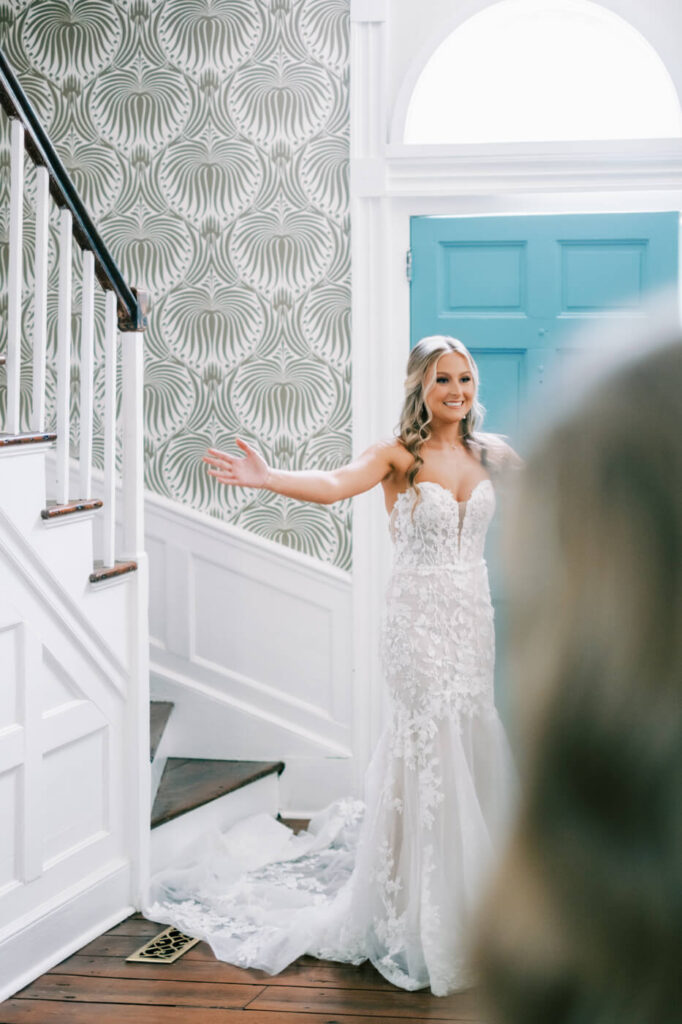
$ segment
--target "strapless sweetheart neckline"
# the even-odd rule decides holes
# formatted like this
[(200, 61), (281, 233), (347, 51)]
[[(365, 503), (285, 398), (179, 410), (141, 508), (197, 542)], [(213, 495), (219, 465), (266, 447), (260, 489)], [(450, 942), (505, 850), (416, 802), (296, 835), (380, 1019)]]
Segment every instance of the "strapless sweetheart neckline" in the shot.
[[(475, 484), (468, 498), (461, 501), (455, 498), (451, 490), (435, 481), (422, 481), (418, 483), (420, 487), (429, 485), (434, 486), (449, 496), (452, 501), (455, 505), (465, 505), (469, 503), (478, 489), (485, 483), (489, 483), (492, 487), (492, 480), (488, 477), (484, 477)], [(393, 516), (399, 501), (403, 496), (410, 493), (411, 487), (406, 490), (399, 492), (389, 514), (389, 518)]]

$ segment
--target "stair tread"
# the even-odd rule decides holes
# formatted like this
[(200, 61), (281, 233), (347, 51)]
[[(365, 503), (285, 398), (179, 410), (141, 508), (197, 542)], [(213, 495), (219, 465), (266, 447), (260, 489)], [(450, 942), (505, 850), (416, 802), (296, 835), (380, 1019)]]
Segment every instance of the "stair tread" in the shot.
[(85, 511), (90, 511), (98, 509), (104, 505), (101, 499), (77, 499), (64, 504), (52, 503), (48, 503), (47, 507), (41, 510), (41, 517), (46, 520), (55, 519), (63, 516)]
[(174, 705), (172, 702), (162, 701), (150, 701), (150, 762), (154, 760), (160, 742)]
[(89, 576), (89, 581), (94, 584), (123, 575), (137, 570), (137, 562), (133, 561), (117, 561), (113, 567), (104, 567), (99, 563), (95, 562), (95, 567), (93, 571)]
[(5, 448), (15, 446), (53, 442), (57, 439), (56, 433), (43, 432), (35, 433), (27, 433), (13, 434), (0, 432), (0, 448)]
[(168, 758), (154, 803), (151, 818), (152, 828), (167, 822), (189, 811), (275, 772), (280, 775), (284, 768), (284, 762), (239, 761), (204, 759)]

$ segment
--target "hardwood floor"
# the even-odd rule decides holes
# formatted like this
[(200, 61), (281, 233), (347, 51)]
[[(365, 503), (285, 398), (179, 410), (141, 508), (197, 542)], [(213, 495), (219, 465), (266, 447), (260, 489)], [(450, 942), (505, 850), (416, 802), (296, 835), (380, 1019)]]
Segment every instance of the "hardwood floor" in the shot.
[(125, 958), (164, 928), (134, 914), (0, 1005), (0, 1024), (380, 1024), (419, 1024), (426, 1021), (479, 1022), (474, 992), (463, 992), (439, 999), (426, 992), (408, 993), (389, 984), (369, 964), (353, 967), (302, 957), (279, 975), (271, 976), (255, 970), (244, 970), (216, 960), (206, 943), (197, 944), (173, 964), (125, 963)]

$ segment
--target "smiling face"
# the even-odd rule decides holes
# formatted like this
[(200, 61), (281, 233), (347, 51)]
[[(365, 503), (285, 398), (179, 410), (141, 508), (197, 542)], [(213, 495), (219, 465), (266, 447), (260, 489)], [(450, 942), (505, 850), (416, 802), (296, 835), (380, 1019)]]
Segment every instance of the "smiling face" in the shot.
[(432, 414), (433, 421), (457, 422), (463, 419), (471, 409), (475, 396), (475, 385), (474, 378), (466, 358), (457, 352), (449, 352), (440, 356), (436, 363), (436, 379), (426, 396), (426, 402)]

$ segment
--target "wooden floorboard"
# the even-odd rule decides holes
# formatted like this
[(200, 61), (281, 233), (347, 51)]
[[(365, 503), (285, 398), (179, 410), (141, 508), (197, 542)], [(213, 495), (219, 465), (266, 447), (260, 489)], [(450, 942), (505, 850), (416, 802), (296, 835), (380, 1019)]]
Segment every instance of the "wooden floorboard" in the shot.
[[(312, 965), (296, 963), (280, 974), (273, 976), (257, 970), (246, 970), (217, 960), (207, 945), (199, 956), (190, 957), (191, 950), (174, 963), (163, 965), (163, 977), (168, 980), (198, 982), (241, 983), (275, 986), (354, 988), (393, 992), (395, 988), (368, 964), (356, 967), (317, 961)], [(53, 969), (53, 974), (116, 978), (157, 979), (161, 968), (157, 963), (126, 963), (124, 958), (132, 953), (136, 947), (132, 945), (121, 957), (75, 955)]]
[[(61, 1003), (12, 999), (0, 1005), (0, 1012), (4, 1011), (0, 1020), (0, 1024), (80, 1024), (374, 1024), (379, 1020), (384, 1024), (405, 1024), (405, 1018), (384, 1017), (380, 1018), (352, 1015), (336, 1015), (331, 1018), (328, 1014), (288, 1013), (284, 1015), (277, 1012), (242, 1010), (233, 1011), (221, 1009), (161, 1006), (146, 1006), (97, 1003), (70, 1003), (66, 1008)], [(428, 1018), (411, 1017), (411, 1024), (428, 1024)]]
[(439, 999), (426, 991), (410, 993), (391, 985), (367, 962), (358, 967), (303, 957), (276, 976), (216, 961), (208, 944), (201, 942), (172, 964), (126, 963), (125, 958), (166, 927), (135, 915), (120, 923), (0, 1005), (0, 1024), (219, 1024), (397, 1024), (434, 1022), (480, 1024), (475, 992), (463, 992)]
[(437, 998), (426, 992), (407, 992), (400, 990), (390, 992), (380, 992), (351, 989), (281, 987), (269, 986), (255, 996), (249, 1007), (255, 1009), (274, 1010), (284, 1013), (294, 1009), (312, 1013), (335, 1014), (353, 1013), (371, 1018), (381, 1018), (386, 1015), (410, 1020), (417, 1016), (426, 1020), (475, 1021), (476, 1017), (471, 1000), (466, 994)]

